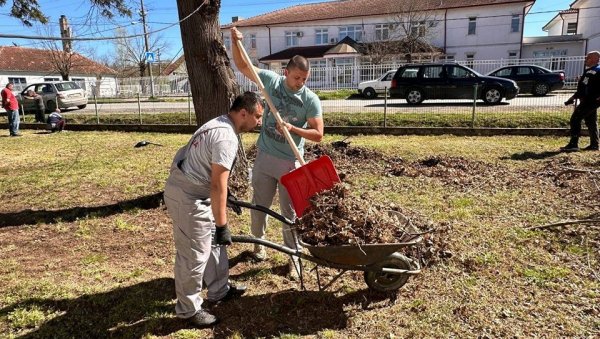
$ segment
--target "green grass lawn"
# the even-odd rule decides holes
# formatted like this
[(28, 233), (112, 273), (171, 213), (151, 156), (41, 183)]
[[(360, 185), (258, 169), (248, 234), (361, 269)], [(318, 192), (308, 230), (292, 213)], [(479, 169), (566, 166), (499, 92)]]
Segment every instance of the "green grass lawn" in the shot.
[[(350, 137), (352, 149), (369, 151), (372, 156), (360, 158), (347, 155), (333, 159), (353, 193), (377, 204), (396, 206), (435, 229), (427, 241), (444, 245), (444, 257), (436, 257), (396, 293), (381, 294), (368, 290), (360, 271), (347, 272), (324, 292), (318, 289), (315, 272), (305, 271), (307, 291), (285, 277), (286, 255), (269, 249), (267, 262), (255, 263), (243, 260), (251, 245), (235, 244), (229, 248), (232, 281), (249, 286), (244, 297), (210, 308), (223, 321), (213, 329), (196, 330), (174, 316), (173, 248), (171, 222), (160, 199), (173, 153), (188, 141), (189, 135), (148, 133), (68, 132), (53, 134), (24, 130), (21, 138), (0, 137), (3, 159), (0, 171), (0, 337), (83, 338), (119, 337), (128, 338), (353, 338), (458, 337), (596, 337), (600, 331), (600, 235), (597, 224), (575, 225), (545, 230), (530, 230), (526, 228), (567, 219), (595, 218), (598, 212), (598, 152), (557, 153), (567, 139), (546, 137), (366, 136)], [(230, 213), (230, 225), (235, 235), (249, 232), (249, 214), (246, 210), (240, 217)], [(266, 236), (281, 243), (280, 226), (272, 221)], [(339, 272), (320, 268), (320, 278), (327, 282)], [(132, 147), (140, 140), (147, 140), (164, 146)], [(256, 134), (243, 137), (247, 149), (255, 142)], [(329, 135), (323, 143), (341, 140), (344, 136)], [(425, 165), (437, 159), (436, 166)]]

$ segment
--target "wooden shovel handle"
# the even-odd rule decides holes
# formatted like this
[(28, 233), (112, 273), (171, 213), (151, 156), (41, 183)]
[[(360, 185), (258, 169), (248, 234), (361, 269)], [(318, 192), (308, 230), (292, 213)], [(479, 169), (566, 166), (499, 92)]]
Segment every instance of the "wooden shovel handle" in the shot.
[(302, 158), (293, 140), (280, 115), (272, 101), (264, 86), (255, 69), (249, 57), (242, 44), (241, 40), (236, 40), (237, 46), (241, 53), (244, 60), (247, 64), (254, 78), (255, 82), (261, 91), (270, 108), (271, 111), (274, 115), (278, 124), (280, 125), (285, 137), (291, 148), (296, 158), (301, 165), (305, 165), (305, 161)]

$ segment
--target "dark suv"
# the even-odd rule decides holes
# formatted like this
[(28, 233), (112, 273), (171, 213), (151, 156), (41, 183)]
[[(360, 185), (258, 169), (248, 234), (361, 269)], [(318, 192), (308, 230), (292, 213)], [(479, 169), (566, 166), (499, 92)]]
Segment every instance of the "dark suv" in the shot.
[(477, 87), (477, 98), (481, 99), (488, 104), (499, 104), (503, 98), (510, 100), (518, 95), (519, 89), (515, 82), (511, 80), (482, 75), (467, 67), (457, 64), (419, 64), (417, 65), (404, 65), (397, 70), (391, 83), (390, 94), (391, 98), (405, 98), (409, 104), (416, 105), (427, 99), (473, 99), (475, 95), (475, 87)]

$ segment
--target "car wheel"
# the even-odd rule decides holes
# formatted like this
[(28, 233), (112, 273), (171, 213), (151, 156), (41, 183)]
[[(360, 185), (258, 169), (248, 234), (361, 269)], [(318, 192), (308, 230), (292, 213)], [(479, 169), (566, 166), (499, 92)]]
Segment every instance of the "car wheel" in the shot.
[(483, 99), (486, 104), (490, 104), (491, 105), (500, 103), (502, 99), (502, 94), (499, 89), (495, 87), (487, 88), (484, 92)]
[(367, 99), (373, 99), (377, 97), (377, 94), (373, 88), (367, 87), (363, 92), (363, 96)]
[(46, 104), (46, 109), (50, 112), (54, 112), (56, 110), (57, 106), (55, 101), (51, 100), (48, 100)]
[(541, 82), (537, 83), (536, 83), (533, 90), (533, 95), (538, 96), (545, 96), (549, 91), (549, 85), (545, 83)]
[(86, 108), (87, 104), (83, 104), (85, 105), (81, 105), (77, 106), (79, 109), (83, 109)]
[(424, 98), (423, 94), (421, 90), (416, 88), (412, 88), (407, 91), (406, 98), (407, 103), (411, 105), (415, 105), (419, 104), (423, 102)]

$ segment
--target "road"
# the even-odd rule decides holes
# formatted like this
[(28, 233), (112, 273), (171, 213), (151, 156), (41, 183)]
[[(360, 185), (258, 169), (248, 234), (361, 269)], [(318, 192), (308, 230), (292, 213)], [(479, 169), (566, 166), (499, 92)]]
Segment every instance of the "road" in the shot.
[[(472, 110), (473, 102), (468, 100), (427, 100), (416, 106), (409, 106), (404, 99), (388, 99), (386, 108), (385, 99), (380, 98), (372, 100), (355, 99), (341, 100), (322, 100), (322, 106), (325, 113), (337, 112), (351, 113), (364, 112), (382, 112), (386, 109), (388, 113), (405, 113), (427, 111), (451, 112)], [(564, 108), (564, 103), (571, 94), (561, 93), (559, 94), (550, 94), (544, 97), (536, 97), (529, 95), (523, 95), (508, 101), (503, 101), (501, 105), (491, 106), (486, 105), (481, 101), (477, 101), (477, 110), (498, 112), (505, 111), (509, 112), (527, 110), (538, 110), (543, 111), (554, 110), (560, 107)], [(182, 102), (140, 102), (140, 109), (144, 113), (188, 112), (188, 102)], [(129, 103), (110, 103), (98, 104), (98, 110), (100, 114), (121, 113), (138, 113), (138, 102)], [(91, 101), (84, 110), (70, 110), (69, 113), (82, 113), (95, 114), (95, 104)], [(193, 111), (193, 103), (190, 107)]]

